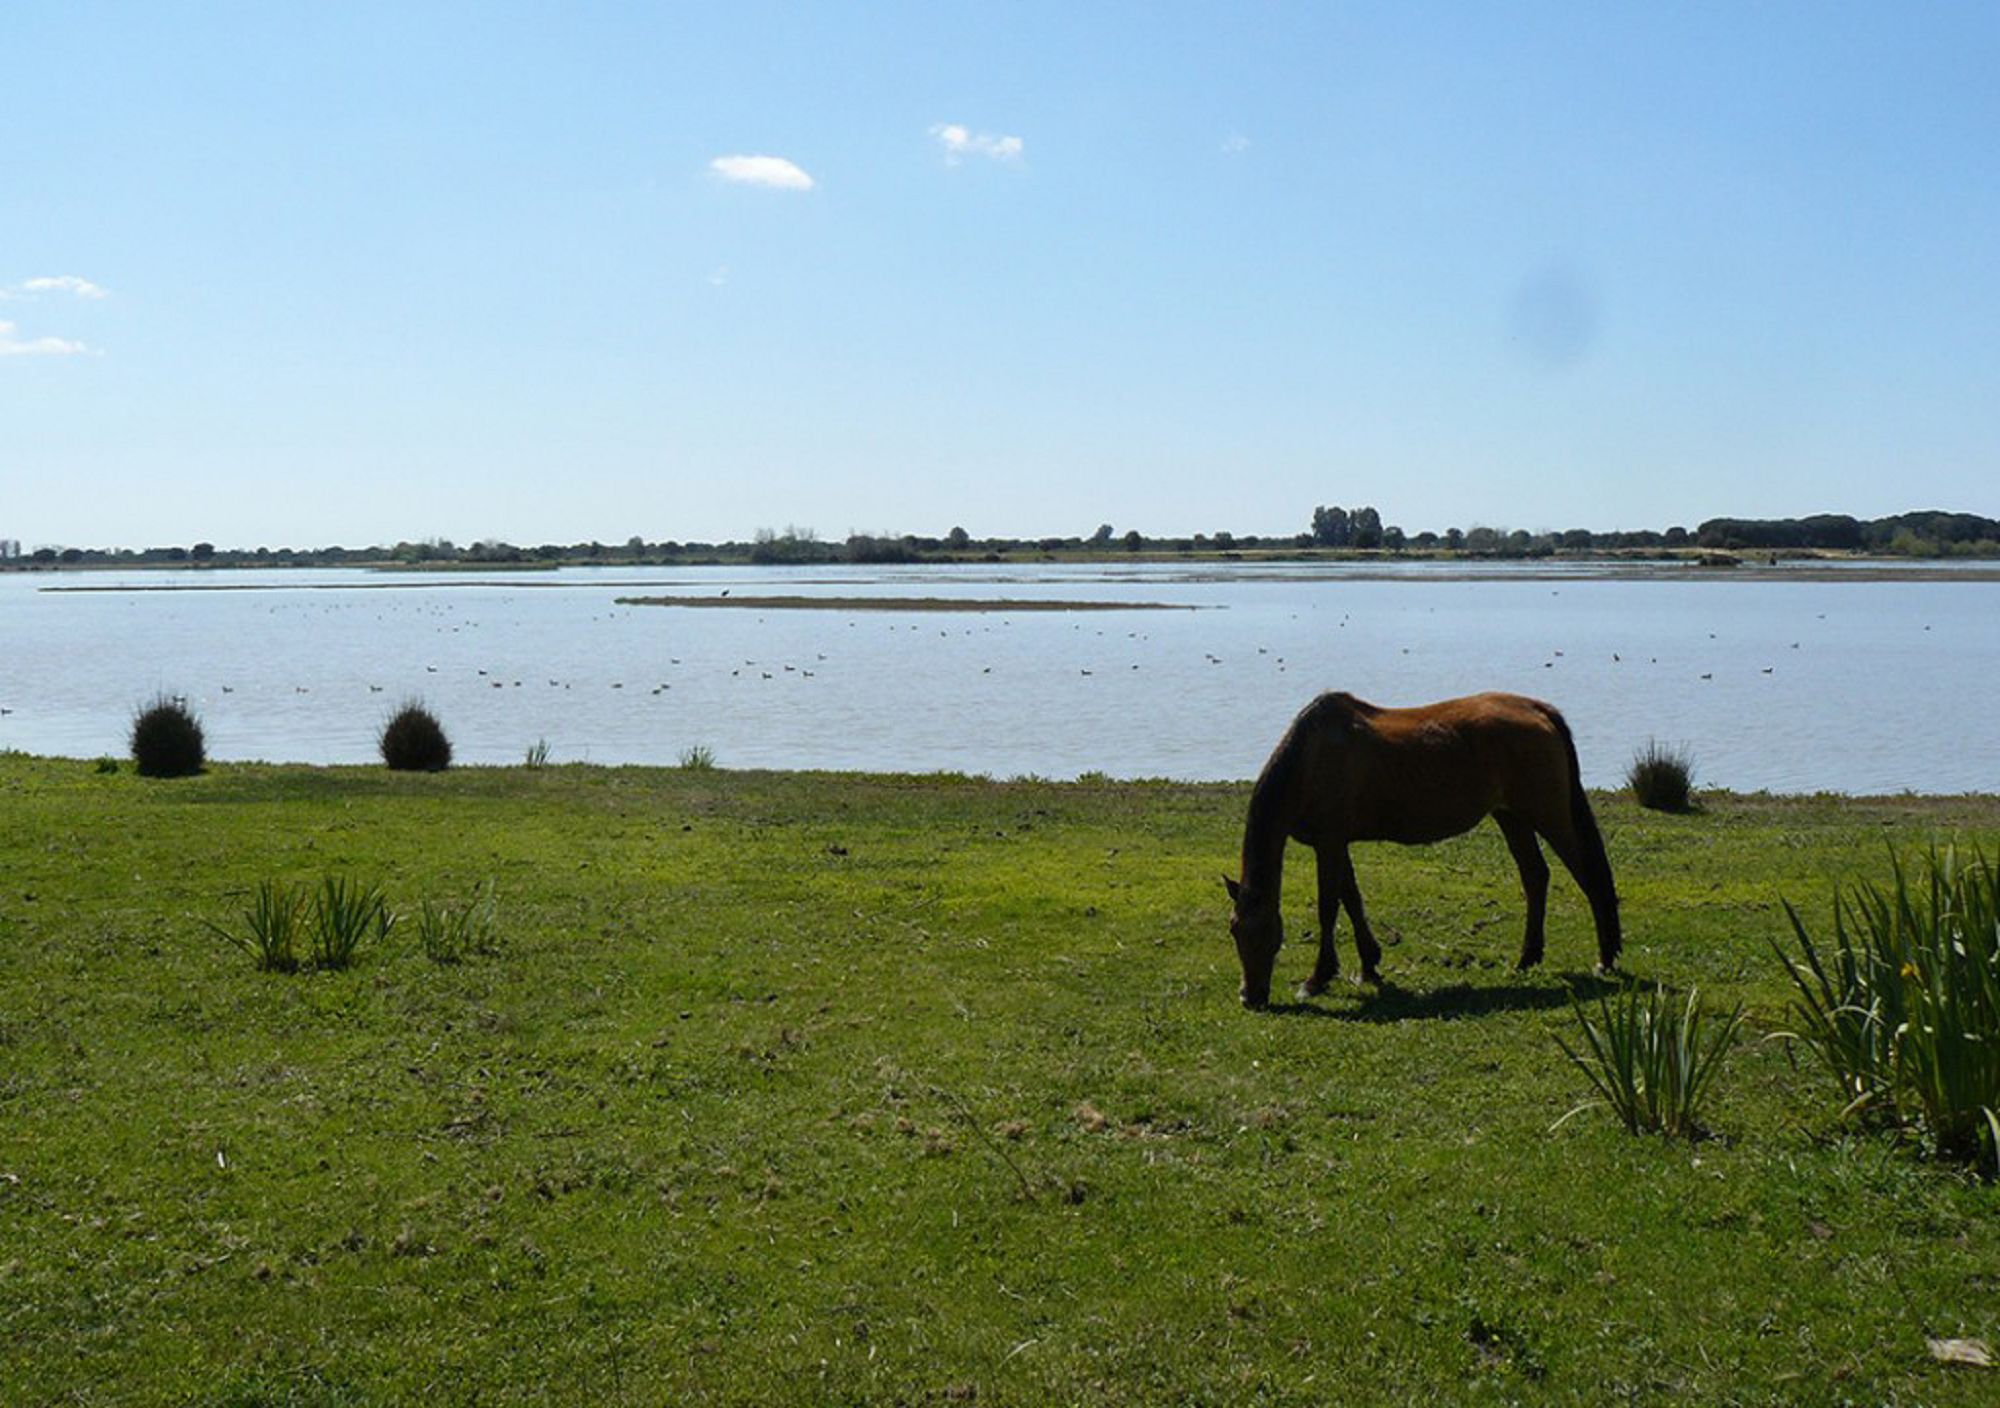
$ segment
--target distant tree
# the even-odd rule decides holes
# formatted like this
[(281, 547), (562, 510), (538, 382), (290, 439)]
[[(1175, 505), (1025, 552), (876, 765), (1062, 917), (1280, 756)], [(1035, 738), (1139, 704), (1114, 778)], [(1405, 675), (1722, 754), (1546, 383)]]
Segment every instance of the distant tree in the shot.
[(1664, 536), (1664, 544), (1669, 547), (1683, 547), (1687, 545), (1689, 538), (1689, 532), (1684, 526), (1674, 525), (1666, 529)]
[(1351, 539), (1354, 547), (1364, 549), (1375, 549), (1380, 547), (1382, 542), (1382, 524), (1378, 511), (1372, 507), (1362, 507), (1353, 511), (1351, 518)]
[(1144, 545), (1144, 538), (1137, 530), (1128, 530), (1123, 539), (1125, 549), (1129, 552), (1136, 552), (1141, 550)]
[(1524, 555), (1531, 550), (1533, 542), (1531, 535), (1525, 530), (1518, 529), (1509, 533), (1506, 538), (1506, 550), (1510, 553)]
[(34, 550), (30, 557), (34, 562), (46, 564), (53, 563), (58, 559), (58, 553), (56, 549), (49, 547), (42, 547)]
[(906, 563), (917, 560), (906, 539), (858, 534), (851, 534), (845, 542), (845, 556), (849, 562), (865, 564), (887, 564)]
[(191, 550), (191, 558), (197, 562), (208, 562), (212, 560), (216, 550), (212, 542), (203, 541), (195, 544)]
[(1403, 552), (1407, 545), (1407, 539), (1404, 530), (1399, 526), (1391, 525), (1382, 529), (1382, 545), (1391, 552)]
[(1232, 549), (1236, 546), (1234, 536), (1231, 532), (1224, 530), (1212, 535), (1211, 542), (1216, 549), (1226, 551)]
[(1463, 550), (1466, 540), (1466, 536), (1461, 530), (1455, 527), (1447, 528), (1443, 539), (1447, 548), (1453, 551)]
[(1102, 523), (1096, 528), (1089, 541), (1091, 546), (1100, 549), (1108, 547), (1114, 535), (1115, 530), (1110, 523)]
[(946, 537), (946, 544), (954, 551), (964, 551), (970, 546), (970, 537), (962, 526), (953, 526)]
[[(78, 548), (71, 547), (62, 549), (59, 555), (62, 563), (70, 565), (74, 565), (82, 560), (84, 553)], [(43, 551), (37, 551), (36, 556), (37, 560), (43, 560)]]
[(1498, 551), (1501, 541), (1499, 532), (1495, 528), (1476, 526), (1465, 535), (1464, 546), (1467, 551), (1490, 554)]
[(1315, 542), (1322, 546), (1333, 547), (1348, 546), (1351, 536), (1351, 520), (1346, 510), (1336, 506), (1319, 506), (1312, 513), (1312, 534)]
[(1590, 529), (1575, 528), (1562, 532), (1559, 543), (1563, 548), (1573, 550), (1587, 550), (1594, 546), (1594, 536)]

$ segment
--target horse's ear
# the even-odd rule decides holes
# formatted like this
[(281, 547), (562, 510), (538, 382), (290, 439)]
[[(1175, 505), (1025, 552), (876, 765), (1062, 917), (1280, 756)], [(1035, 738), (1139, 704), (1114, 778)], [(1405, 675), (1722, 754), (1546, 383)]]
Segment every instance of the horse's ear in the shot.
[(1225, 874), (1222, 878), (1223, 883), (1232, 902), (1239, 900), (1241, 892), (1241, 887), (1239, 883)]

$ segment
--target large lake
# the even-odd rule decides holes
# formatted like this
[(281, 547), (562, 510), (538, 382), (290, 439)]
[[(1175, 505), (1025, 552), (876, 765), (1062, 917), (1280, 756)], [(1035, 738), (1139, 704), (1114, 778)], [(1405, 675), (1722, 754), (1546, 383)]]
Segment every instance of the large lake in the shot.
[[(1111, 567), (989, 566), (805, 569), (574, 569), (557, 572), (423, 575), (350, 571), (0, 574), (0, 748), (85, 757), (121, 753), (134, 707), (161, 691), (185, 696), (203, 717), (212, 757), (349, 763), (374, 759), (376, 733), (395, 702), (419, 695), (443, 718), (461, 762), (516, 763), (540, 739), (557, 762), (668, 763), (700, 744), (723, 766), (1211, 779), (1252, 777), (1292, 714), (1318, 691), (1337, 687), (1382, 704), (1409, 704), (1490, 688), (1530, 693), (1559, 705), (1571, 721), (1589, 783), (1611, 786), (1648, 738), (1690, 746), (1705, 784), (1772, 791), (1945, 792), (2000, 790), (2000, 584), (1942, 570), (1915, 581), (1832, 580), (1777, 569), (1628, 579), (1495, 568), (1471, 576), (1417, 565), (1388, 577), (1339, 566), (1208, 565)], [(736, 595), (1028, 598), (1162, 603), (1184, 609), (989, 613), (618, 606), (620, 594)]]

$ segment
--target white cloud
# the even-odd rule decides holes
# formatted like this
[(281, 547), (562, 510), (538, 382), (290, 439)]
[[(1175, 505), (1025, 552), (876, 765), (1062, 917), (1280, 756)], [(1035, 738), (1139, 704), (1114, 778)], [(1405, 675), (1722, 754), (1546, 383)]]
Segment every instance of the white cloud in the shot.
[(709, 285), (716, 287), (723, 287), (729, 282), (730, 274), (730, 266), (726, 264), (717, 267), (708, 278)]
[(1238, 154), (1249, 149), (1252, 144), (1248, 138), (1239, 133), (1233, 133), (1221, 143), (1221, 151), (1226, 154)]
[(962, 124), (934, 124), (929, 131), (943, 149), (948, 164), (956, 165), (969, 155), (1004, 161), (1018, 160), (1024, 154), (1024, 143), (1019, 136), (998, 136), (972, 132)]
[(17, 324), (7, 321), (0, 321), (0, 357), (15, 356), (60, 356), (81, 354), (88, 350), (83, 343), (54, 337), (23, 339), (16, 336)]
[(56, 292), (67, 292), (84, 299), (103, 299), (109, 296), (108, 290), (86, 279), (72, 275), (32, 277), (21, 285), (22, 291), (29, 293)]
[(815, 184), (813, 178), (796, 164), (786, 158), (764, 155), (727, 155), (712, 159), (710, 169), (724, 179), (732, 182), (788, 190), (812, 190)]

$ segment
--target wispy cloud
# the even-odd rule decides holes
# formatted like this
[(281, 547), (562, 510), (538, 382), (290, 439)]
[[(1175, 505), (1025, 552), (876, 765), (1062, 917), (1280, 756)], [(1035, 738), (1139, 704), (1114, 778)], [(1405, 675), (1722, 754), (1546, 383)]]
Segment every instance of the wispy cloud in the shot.
[(89, 349), (80, 342), (55, 337), (23, 338), (17, 336), (17, 325), (9, 321), (0, 321), (0, 357), (19, 356), (64, 356), (84, 353)]
[(723, 179), (731, 182), (787, 190), (812, 190), (815, 184), (813, 178), (795, 163), (786, 158), (764, 155), (724, 155), (710, 161), (710, 169)]
[(1002, 161), (1018, 160), (1024, 154), (1024, 143), (1019, 136), (998, 136), (973, 132), (962, 124), (934, 124), (929, 131), (942, 149), (948, 164), (957, 165), (970, 155)]
[(1221, 151), (1226, 154), (1234, 155), (1248, 150), (1252, 144), (1250, 139), (1240, 133), (1232, 133), (1221, 143)]
[(109, 296), (108, 290), (89, 280), (73, 275), (31, 277), (20, 285), (21, 291), (32, 294), (41, 293), (69, 293), (84, 299), (103, 299)]

